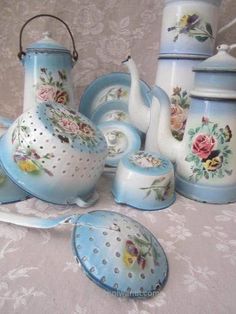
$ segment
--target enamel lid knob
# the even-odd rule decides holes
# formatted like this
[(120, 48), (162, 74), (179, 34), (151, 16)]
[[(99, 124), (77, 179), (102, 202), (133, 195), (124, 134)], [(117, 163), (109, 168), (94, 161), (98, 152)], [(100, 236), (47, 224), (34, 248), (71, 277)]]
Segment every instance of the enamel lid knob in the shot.
[(39, 50), (47, 49), (48, 50), (57, 50), (55, 51), (61, 50), (59, 51), (70, 53), (70, 51), (52, 38), (50, 32), (47, 31), (43, 33), (43, 38), (29, 45), (26, 49), (26, 51)]
[(75, 256), (87, 276), (99, 286), (117, 296), (136, 297), (140, 298), (147, 297), (151, 297), (158, 293), (165, 283), (168, 275), (168, 264), (166, 256), (163, 249), (153, 234), (142, 225), (136, 221), (124, 215), (115, 212), (98, 210), (82, 215), (78, 218), (73, 234), (72, 243)]

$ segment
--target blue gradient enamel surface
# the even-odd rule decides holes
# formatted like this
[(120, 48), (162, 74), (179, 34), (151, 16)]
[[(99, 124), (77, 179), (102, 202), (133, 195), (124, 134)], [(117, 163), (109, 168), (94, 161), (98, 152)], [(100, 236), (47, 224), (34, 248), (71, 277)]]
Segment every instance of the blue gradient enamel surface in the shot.
[[(155, 237), (144, 226), (130, 218), (115, 212), (105, 211), (95, 211), (80, 216), (77, 221), (73, 232), (72, 243), (74, 253), (81, 265), (82, 269), (89, 278), (99, 286), (117, 296), (136, 297), (140, 298), (145, 297), (152, 297), (163, 287), (167, 279), (168, 273), (168, 264), (166, 256), (163, 249)], [(145, 241), (149, 243), (149, 250), (150, 254), (146, 255), (144, 267), (142, 268), (135, 257), (134, 262), (129, 268), (125, 262), (125, 258), (127, 241), (135, 243), (135, 238)], [(158, 265), (154, 263), (153, 254), (153, 248), (158, 255), (157, 259)], [(145, 252), (146, 246), (141, 249)], [(135, 244), (138, 249), (140, 248)]]
[(117, 110), (122, 111), (128, 115), (128, 108), (127, 103), (124, 102), (119, 100), (114, 100), (116, 101), (109, 101), (102, 104), (96, 109), (91, 118), (92, 121), (96, 124), (98, 124), (105, 114), (106, 114), (114, 110)]
[(236, 202), (236, 187), (235, 185), (229, 186), (226, 185), (222, 186), (211, 186), (202, 184), (192, 183), (181, 177), (177, 175), (176, 178), (176, 191), (182, 195), (188, 198), (202, 202), (220, 204), (224, 204), (229, 203)]
[[(95, 99), (99, 92), (108, 87), (111, 86), (117, 85), (130, 87), (131, 85), (131, 79), (130, 74), (121, 72), (115, 72), (100, 77), (93, 81), (85, 90), (81, 98), (79, 109), (79, 111), (89, 118), (91, 117), (92, 113), (91, 107)], [(152, 96), (150, 92), (150, 88), (144, 81), (140, 81), (141, 85), (141, 92), (144, 99), (145, 104), (150, 107)]]
[(231, 100), (224, 99), (222, 100), (207, 99), (201, 98), (203, 99), (192, 97), (191, 100), (191, 105), (189, 111), (189, 115), (194, 114), (196, 114), (202, 116), (207, 116), (211, 115), (213, 116), (218, 115), (219, 117), (223, 116), (236, 115), (236, 105), (235, 101)]

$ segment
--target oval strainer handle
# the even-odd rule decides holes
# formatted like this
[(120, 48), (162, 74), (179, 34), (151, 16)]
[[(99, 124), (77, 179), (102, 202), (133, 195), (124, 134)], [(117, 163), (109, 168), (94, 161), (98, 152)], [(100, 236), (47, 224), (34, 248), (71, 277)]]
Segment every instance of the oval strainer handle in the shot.
[(18, 57), (21, 61), (22, 60), (22, 56), (26, 54), (25, 53), (23, 50), (22, 43), (22, 39), (23, 31), (26, 25), (34, 19), (38, 18), (39, 17), (50, 17), (55, 19), (63, 23), (70, 35), (72, 42), (73, 47), (72, 58), (75, 63), (78, 59), (78, 53), (75, 47), (75, 43), (74, 38), (70, 29), (68, 25), (60, 18), (50, 14), (40, 14), (35, 16), (34, 16), (26, 21), (22, 27), (20, 31), (19, 40), (19, 50)]

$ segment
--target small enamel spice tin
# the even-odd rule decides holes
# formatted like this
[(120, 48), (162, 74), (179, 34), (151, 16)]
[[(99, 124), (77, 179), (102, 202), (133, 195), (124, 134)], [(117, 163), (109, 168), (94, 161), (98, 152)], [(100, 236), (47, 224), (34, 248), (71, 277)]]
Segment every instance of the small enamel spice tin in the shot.
[(175, 200), (174, 168), (171, 162), (158, 154), (145, 151), (137, 151), (139, 152), (132, 153), (122, 158), (118, 166), (117, 172), (112, 185), (112, 192), (116, 202), (126, 204), (142, 210), (159, 210), (170, 206)]

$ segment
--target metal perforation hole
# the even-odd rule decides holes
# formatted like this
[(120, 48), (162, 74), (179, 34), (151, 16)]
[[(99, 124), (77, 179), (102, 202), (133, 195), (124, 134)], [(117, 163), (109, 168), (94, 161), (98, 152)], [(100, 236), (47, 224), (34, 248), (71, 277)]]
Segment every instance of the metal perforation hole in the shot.
[(141, 236), (138, 232), (137, 235), (136, 233), (137, 237), (141, 237)]
[(91, 274), (92, 273), (95, 271), (95, 267), (91, 267), (90, 270)]
[(73, 177), (76, 175), (72, 174), (72, 178)]
[(103, 266), (104, 265), (108, 264), (107, 263), (107, 262), (104, 258), (102, 261)]
[(89, 241), (93, 241), (94, 239), (95, 238), (91, 237), (90, 236)]
[(118, 268), (116, 266), (114, 269), (114, 273), (118, 274), (120, 272)]
[(117, 256), (115, 257), (120, 257), (120, 253), (118, 252), (117, 251), (115, 255)]
[(71, 155), (71, 158), (74, 158), (74, 155)]
[(43, 146), (40, 146), (40, 149), (43, 149)]
[(154, 273), (154, 269), (150, 268), (152, 269), (150, 270), (153, 275)]
[(42, 131), (41, 133), (40, 131), (39, 135), (43, 135)]
[(113, 286), (113, 288), (118, 289), (118, 283), (115, 283)]
[(110, 242), (106, 242), (105, 246), (106, 245), (108, 247), (110, 247)]
[(68, 166), (72, 164), (70, 163), (69, 161), (67, 164)]
[(65, 174), (66, 172), (66, 170), (63, 170), (62, 173)]
[(103, 235), (105, 235), (105, 236), (109, 234), (105, 231), (103, 231)]
[(56, 149), (56, 146), (51, 147), (54, 149)]
[(121, 240), (121, 238), (117, 237), (116, 239), (119, 243)]
[(35, 123), (32, 122), (29, 124), (33, 125)]
[(96, 247), (93, 251), (94, 254), (97, 254), (99, 252), (97, 248)]
[(33, 139), (33, 142), (36, 142), (36, 139)]
[(61, 158), (58, 158), (57, 161), (61, 161)]
[(81, 249), (81, 245), (77, 245), (77, 249)]
[(134, 277), (133, 276), (133, 275), (130, 271), (128, 274), (129, 279), (130, 278)]
[(54, 166), (51, 168), (55, 169), (56, 167), (56, 165), (52, 165)]
[(101, 281), (103, 284), (106, 280), (106, 277), (104, 275), (101, 279)]
[(87, 257), (85, 256), (83, 256), (82, 260), (83, 262), (87, 260)]
[(145, 274), (143, 273), (140, 274), (141, 279), (145, 279)]
[(143, 292), (144, 290), (143, 286), (142, 288), (141, 286), (140, 291)]

